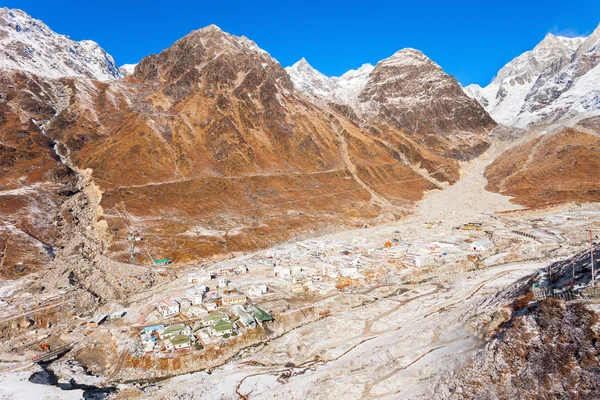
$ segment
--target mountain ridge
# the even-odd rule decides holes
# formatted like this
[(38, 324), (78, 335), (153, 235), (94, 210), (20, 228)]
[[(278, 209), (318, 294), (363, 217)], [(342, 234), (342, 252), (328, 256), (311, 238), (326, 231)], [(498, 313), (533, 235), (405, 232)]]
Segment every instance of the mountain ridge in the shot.
[(600, 58), (600, 24), (590, 36), (570, 38), (549, 34), (532, 50), (526, 52), (512, 60), (503, 67), (489, 85), (483, 88), (476, 84), (465, 87), (465, 93), (474, 98), (500, 123), (520, 127), (526, 127), (530, 125), (550, 123), (577, 116), (590, 116), (600, 113), (600, 91), (597, 83), (600, 72), (596, 67)]
[(361, 127), (378, 132), (385, 132), (389, 128), (406, 130), (412, 134), (414, 138), (440, 155), (467, 159), (481, 153), (486, 147), (484, 138), (486, 133), (494, 127), (495, 123), (478, 103), (466, 96), (456, 79), (445, 73), (441, 67), (418, 50), (409, 48), (400, 50), (373, 66), (366, 64), (355, 72), (350, 71), (340, 77), (328, 78), (313, 68), (304, 59), (286, 69), (296, 89), (319, 101), (345, 110), (347, 115)]
[(112, 57), (95, 42), (90, 40), (73, 41), (68, 36), (57, 34), (41, 21), (33, 18), (21, 10), (4, 8), (0, 8), (0, 42), (1, 46), (0, 55), (0, 69), (6, 69), (24, 71), (50, 78), (70, 77), (74, 76), (107, 81), (121, 78), (125, 76), (117, 67)]
[[(0, 71), (0, 92), (10, 94), (2, 104), (24, 117), (42, 104), (49, 113), (33, 117), (38, 123), (30, 124), (31, 136), (47, 138), (58, 149), (54, 161), (67, 154), (75, 171), (86, 171), (100, 193), (98, 222), (105, 225), (103, 249), (115, 260), (147, 264), (147, 254), (192, 262), (230, 252), (252, 250), (317, 229), (338, 229), (343, 226), (360, 226), (403, 216), (425, 192), (455, 181), (461, 176), (458, 160), (429, 149), (419, 135), (413, 136), (391, 125), (379, 125), (379, 135), (359, 127), (338, 110), (326, 104), (313, 103), (295, 89), (289, 76), (278, 62), (249, 39), (228, 34), (212, 25), (184, 36), (162, 52), (143, 58), (126, 78), (102, 82), (74, 77), (48, 78), (13, 71)], [(19, 128), (2, 125), (3, 142), (18, 147)], [(146, 236), (145, 252), (130, 253), (129, 233)], [(0, 186), (13, 187), (22, 172), (14, 168), (2, 177)], [(22, 98), (36, 83), (35, 99)], [(7, 214), (17, 220), (23, 218), (22, 214)], [(40, 151), (51, 152), (52, 147), (41, 147)]]
[[(0, 93), (8, 93), (1, 105), (12, 112), (10, 120), (2, 121), (3, 142), (17, 151), (25, 123), (38, 153), (48, 158), (36, 178), (58, 175), (45, 165), (60, 161), (66, 154), (75, 169), (88, 172), (102, 194), (99, 204), (104, 211), (100, 218), (108, 225), (107, 253), (119, 261), (147, 262), (145, 253), (130, 254), (125, 233), (145, 232), (154, 255), (187, 261), (193, 261), (233, 251), (248, 251), (322, 227), (359, 226), (398, 218), (406, 214), (427, 191), (456, 183), (461, 177), (461, 162), (480, 156), (490, 145), (489, 132), (497, 125), (478, 102), (466, 95), (456, 80), (417, 49), (402, 49), (373, 66), (368, 63), (335, 79), (318, 75), (306, 60), (297, 63), (295, 69), (306, 74), (305, 80), (323, 83), (321, 96), (298, 87), (298, 78), (250, 39), (226, 33), (213, 25), (189, 33), (161, 52), (144, 57), (127, 77), (104, 82), (76, 77), (50, 78), (12, 70), (0, 70)], [(0, 184), (11, 191), (30, 164), (24, 161), (19, 169), (7, 170)]]

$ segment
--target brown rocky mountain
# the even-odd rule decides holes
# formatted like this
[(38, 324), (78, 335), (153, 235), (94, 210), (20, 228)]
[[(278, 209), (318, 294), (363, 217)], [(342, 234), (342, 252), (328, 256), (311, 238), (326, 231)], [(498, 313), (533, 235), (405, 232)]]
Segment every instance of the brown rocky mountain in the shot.
[(460, 85), (455, 78), (445, 73), (441, 67), (428, 58), (420, 51), (412, 49), (404, 49), (377, 64), (364, 88), (360, 93), (358, 108), (368, 124), (376, 126), (389, 125), (406, 133), (431, 150), (441, 155), (459, 159), (467, 159), (480, 155), (488, 146), (485, 134), (497, 125), (477, 102), (465, 95)]
[[(3, 155), (4, 173), (2, 190), (22, 189), (38, 182), (52, 189), (45, 215), (56, 215), (58, 205), (62, 205), (60, 218), (37, 221), (44, 236), (77, 223), (77, 208), (100, 205), (84, 215), (96, 215), (94, 245), (82, 243), (97, 252), (118, 260), (147, 264), (153, 259), (165, 257), (184, 262), (194, 262), (210, 256), (264, 247), (310, 231), (322, 231), (391, 220), (408, 212), (412, 204), (441, 183), (457, 181), (459, 174), (458, 158), (475, 156), (486, 148), (486, 132), (495, 125), (477, 103), (454, 91), (454, 82), (429, 65), (420, 72), (418, 68), (379, 64), (373, 76), (382, 81), (396, 73), (408, 74), (409, 81), (419, 78), (419, 83), (411, 86), (384, 84), (368, 86), (361, 99), (378, 113), (365, 126), (347, 118), (343, 106), (316, 104), (295, 89), (288, 73), (272, 58), (247, 38), (231, 36), (213, 25), (187, 35), (159, 54), (144, 58), (124, 81), (100, 82), (76, 78), (51, 79), (3, 71), (2, 123), (12, 128), (2, 130), (1, 141), (12, 153), (25, 151), (19, 141), (25, 133), (36, 152), (21, 156), (19, 163)], [(3, 207), (11, 212), (3, 224), (5, 254), (11, 253), (13, 244), (10, 217), (23, 226), (27, 214), (15, 198), (3, 196)], [(426, 119), (424, 114), (399, 113), (399, 106), (421, 91), (436, 91), (438, 101), (423, 110), (436, 118)], [(73, 174), (78, 175), (79, 188), (91, 178), (95, 189), (76, 206), (64, 207), (69, 187), (75, 187)], [(17, 181), (33, 165), (37, 171), (36, 180)], [(75, 245), (48, 239), (48, 245), (68, 249)], [(418, 110), (427, 105), (428, 95), (415, 100)], [(20, 257), (4, 257), (6, 265), (16, 265)], [(457, 94), (460, 112), (448, 106)], [(131, 253), (131, 235), (142, 238)], [(42, 89), (27, 89), (31, 85), (39, 85)], [(54, 141), (59, 155), (52, 151)]]
[(487, 189), (514, 197), (514, 201), (525, 206), (536, 207), (552, 205), (560, 203), (597, 201), (600, 196), (598, 173), (600, 166), (600, 125), (598, 116), (581, 121), (573, 128), (565, 128), (536, 137), (526, 143), (515, 146), (498, 157), (486, 170), (485, 175), (489, 182)]
[(38, 121), (50, 120), (56, 111), (53, 104), (58, 104), (59, 88), (68, 89), (68, 81), (50, 81), (18, 72), (0, 73), (0, 181), (0, 267), (3, 276), (12, 276), (32, 272), (32, 267), (49, 262), (52, 256), (51, 248), (57, 240), (59, 232), (54, 222), (59, 206), (71, 193), (74, 177), (70, 170), (60, 163), (53, 149), (53, 141), (42, 133)]
[(391, 138), (389, 132), (398, 131), (432, 151), (445, 157), (467, 159), (477, 156), (489, 146), (485, 134), (497, 125), (478, 103), (467, 96), (455, 78), (445, 73), (442, 68), (418, 50), (404, 49), (381, 61), (374, 67), (366, 64), (357, 71), (350, 71), (340, 77), (329, 78), (314, 69), (304, 59), (287, 69), (297, 90), (332, 106), (365, 129), (376, 135), (383, 135), (387, 141)]

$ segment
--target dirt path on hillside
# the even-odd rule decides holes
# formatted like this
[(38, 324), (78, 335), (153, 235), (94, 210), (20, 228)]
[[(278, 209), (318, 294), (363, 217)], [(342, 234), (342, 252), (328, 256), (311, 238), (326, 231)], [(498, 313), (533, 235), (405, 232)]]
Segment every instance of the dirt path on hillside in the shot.
[(371, 203), (380, 207), (384, 210), (388, 212), (400, 211), (400, 215), (404, 210), (397, 210), (395, 206), (391, 204), (388, 200), (377, 193), (358, 176), (357, 169), (351, 159), (348, 149), (348, 144), (345, 137), (345, 131), (339, 122), (338, 120), (330, 120), (332, 129), (336, 134), (341, 143), (340, 152), (343, 160), (348, 170), (356, 182), (371, 195)]

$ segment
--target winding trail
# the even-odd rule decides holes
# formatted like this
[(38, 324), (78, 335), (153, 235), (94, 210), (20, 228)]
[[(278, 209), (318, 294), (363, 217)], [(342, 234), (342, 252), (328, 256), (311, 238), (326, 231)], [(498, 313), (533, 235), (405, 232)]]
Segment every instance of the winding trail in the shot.
[(342, 158), (348, 170), (356, 182), (365, 190), (371, 194), (371, 202), (386, 211), (397, 212), (396, 207), (383, 197), (377, 193), (358, 176), (356, 167), (352, 161), (348, 149), (348, 144), (345, 137), (346, 132), (339, 121), (334, 116), (332, 121), (330, 118), (330, 124), (334, 132), (337, 136), (341, 143), (340, 151), (341, 151)]

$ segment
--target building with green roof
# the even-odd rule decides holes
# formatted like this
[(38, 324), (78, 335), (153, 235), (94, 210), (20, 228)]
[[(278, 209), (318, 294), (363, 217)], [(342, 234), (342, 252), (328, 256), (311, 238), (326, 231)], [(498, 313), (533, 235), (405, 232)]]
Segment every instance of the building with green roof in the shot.
[(191, 343), (191, 339), (190, 336), (186, 335), (178, 335), (165, 342), (165, 344), (166, 348), (170, 350), (185, 348), (190, 347)]
[(215, 333), (219, 335), (231, 334), (233, 330), (233, 325), (230, 321), (221, 321), (217, 322), (214, 326)]
[(181, 324), (175, 324), (165, 328), (162, 332), (159, 332), (161, 340), (162, 339), (166, 339), (179, 335), (183, 333), (189, 333), (190, 329), (187, 325)]
[(262, 322), (274, 320), (271, 314), (258, 306), (254, 305), (252, 311), (253, 314), (257, 321)]
[(222, 312), (211, 312), (204, 320), (204, 324), (207, 325), (214, 325), (220, 321), (224, 320), (228, 320), (230, 319), (228, 315)]

